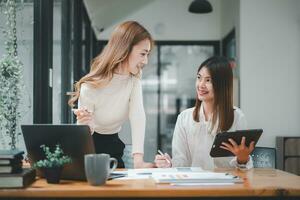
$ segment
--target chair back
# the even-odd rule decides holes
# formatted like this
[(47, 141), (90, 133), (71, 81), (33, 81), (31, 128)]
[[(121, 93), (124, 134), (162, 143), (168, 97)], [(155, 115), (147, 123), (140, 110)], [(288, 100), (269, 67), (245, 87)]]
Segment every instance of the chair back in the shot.
[(275, 148), (265, 147), (255, 147), (254, 151), (251, 154), (253, 161), (254, 168), (276, 168), (276, 150)]
[(125, 168), (133, 168), (133, 164), (132, 151), (132, 145), (130, 144), (126, 144), (125, 146), (124, 153), (122, 157), (123, 162), (124, 160)]

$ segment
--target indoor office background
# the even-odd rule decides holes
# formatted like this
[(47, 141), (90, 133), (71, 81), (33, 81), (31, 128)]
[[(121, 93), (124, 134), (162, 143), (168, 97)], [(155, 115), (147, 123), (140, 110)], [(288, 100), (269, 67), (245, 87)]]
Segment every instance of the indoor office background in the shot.
[[(276, 147), (276, 137), (300, 137), (300, 92), (299, 88), (300, 84), (300, 1), (296, 0), (209, 0), (214, 10), (207, 14), (195, 14), (187, 12), (192, 0), (44, 0), (25, 0), (20, 2), (17, 15), (18, 52), (21, 60), (24, 64), (24, 78), (26, 94), (23, 98), (23, 124), (38, 123), (74, 123), (74, 118), (67, 104), (67, 92), (72, 91), (74, 82), (89, 71), (90, 62), (101, 50), (106, 43), (115, 25), (126, 20), (136, 20), (145, 26), (152, 34), (156, 42), (149, 63), (143, 72), (142, 84), (147, 121), (145, 145), (146, 160), (153, 161), (158, 147), (166, 152), (171, 153), (171, 141), (174, 127), (178, 113), (194, 104), (196, 71), (201, 62), (213, 55), (224, 55), (235, 59), (237, 64), (234, 70), (234, 101), (245, 113), (249, 128), (263, 128), (264, 132), (257, 146)], [(130, 154), (130, 127), (126, 123), (120, 135), (128, 147), (126, 156)], [(300, 158), (296, 156), (291, 158), (294, 168), (300, 172)], [(5, 149), (8, 138), (1, 133), (1, 145)], [(0, 44), (0, 56), (4, 51), (3, 46), (4, 42), (1, 35)], [(26, 149), (21, 136), (18, 144), (19, 148)], [(294, 142), (294, 149), (300, 154), (299, 143)], [(5, 22), (2, 12), (0, 18), (1, 28)]]

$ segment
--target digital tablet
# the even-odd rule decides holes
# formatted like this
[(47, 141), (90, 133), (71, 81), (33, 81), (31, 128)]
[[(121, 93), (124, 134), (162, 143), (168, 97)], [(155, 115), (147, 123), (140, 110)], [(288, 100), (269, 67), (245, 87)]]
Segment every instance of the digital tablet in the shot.
[(220, 148), (220, 147), (223, 141), (224, 142), (229, 143), (228, 139), (230, 138), (234, 140), (238, 145), (239, 143), (240, 145), (243, 135), (246, 139), (245, 143), (248, 147), (252, 140), (253, 141), (255, 142), (255, 146), (263, 131), (262, 129), (251, 129), (247, 130), (239, 130), (230, 132), (226, 132), (218, 133), (215, 138), (210, 152), (210, 156), (215, 157), (223, 157), (234, 156), (230, 151)]

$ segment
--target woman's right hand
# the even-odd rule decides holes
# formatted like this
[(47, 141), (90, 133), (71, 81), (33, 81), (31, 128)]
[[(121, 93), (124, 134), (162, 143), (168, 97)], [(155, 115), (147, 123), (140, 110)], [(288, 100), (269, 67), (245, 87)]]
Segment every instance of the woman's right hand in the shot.
[(83, 125), (88, 125), (90, 128), (91, 132), (93, 132), (95, 124), (94, 126), (94, 117), (92, 112), (87, 110), (87, 108), (83, 107), (84, 108), (74, 109), (73, 108), (74, 113), (76, 116), (77, 123)]
[(154, 160), (156, 167), (161, 168), (168, 168), (172, 167), (171, 157), (166, 153), (163, 155), (158, 154), (155, 156), (155, 160)]

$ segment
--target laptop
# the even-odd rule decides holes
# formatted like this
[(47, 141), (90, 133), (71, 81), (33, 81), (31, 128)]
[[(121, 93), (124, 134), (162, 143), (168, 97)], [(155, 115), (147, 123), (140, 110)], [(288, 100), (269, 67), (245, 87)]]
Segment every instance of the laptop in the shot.
[[(60, 145), (64, 152), (64, 154), (70, 156), (72, 159), (72, 163), (64, 166), (61, 176), (62, 179), (81, 180), (86, 180), (84, 168), (84, 154), (90, 154), (95, 153), (94, 145), (92, 137), (89, 131), (89, 127), (86, 125), (64, 124), (59, 125), (47, 124), (34, 124), (30, 125), (21, 125), (21, 127), (27, 151), (27, 155), (29, 162), (31, 166), (37, 161), (45, 158), (44, 153), (40, 147), (43, 143), (44, 144), (52, 149), (58, 144)], [(41, 170), (37, 170), (37, 175), (44, 177), (44, 176)]]

